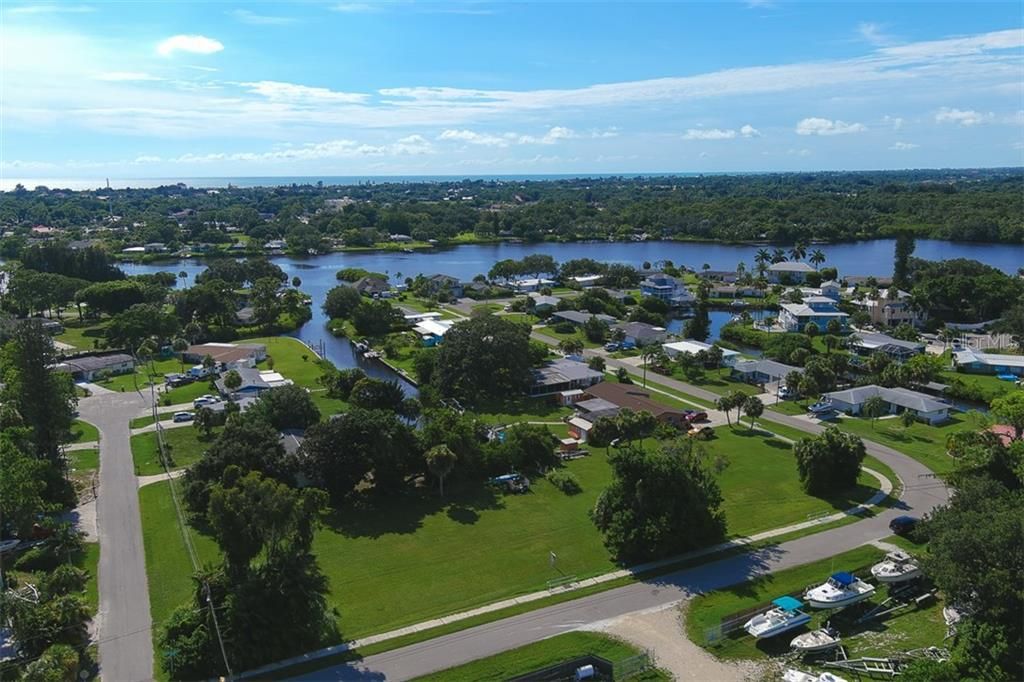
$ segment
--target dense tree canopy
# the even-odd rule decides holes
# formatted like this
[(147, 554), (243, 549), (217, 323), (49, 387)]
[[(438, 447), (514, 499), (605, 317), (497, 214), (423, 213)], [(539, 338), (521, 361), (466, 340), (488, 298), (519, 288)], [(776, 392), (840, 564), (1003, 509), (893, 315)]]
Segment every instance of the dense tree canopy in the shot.
[(841, 431), (835, 427), (828, 427), (821, 435), (801, 438), (795, 445), (794, 449), (799, 477), (804, 490), (809, 494), (817, 496), (826, 496), (850, 489), (855, 485), (860, 472), (861, 463), (866, 455), (865, 446), (859, 437)]
[(446, 333), (444, 342), (438, 350), (432, 376), (432, 383), (442, 395), (472, 400), (502, 399), (523, 394), (531, 381), (530, 334), (529, 326), (508, 321), (498, 316), (488, 315), (457, 323)]

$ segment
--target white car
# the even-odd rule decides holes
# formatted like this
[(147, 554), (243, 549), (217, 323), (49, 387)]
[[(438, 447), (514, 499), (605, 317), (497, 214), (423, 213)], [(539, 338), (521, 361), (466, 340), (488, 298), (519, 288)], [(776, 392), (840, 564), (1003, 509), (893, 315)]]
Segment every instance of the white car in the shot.
[(192, 412), (184, 411), (174, 412), (172, 419), (174, 423), (188, 422), (194, 420), (194, 415)]
[(194, 408), (198, 408), (207, 405), (215, 404), (221, 401), (215, 396), (207, 394), (199, 397), (193, 400), (193, 404)]

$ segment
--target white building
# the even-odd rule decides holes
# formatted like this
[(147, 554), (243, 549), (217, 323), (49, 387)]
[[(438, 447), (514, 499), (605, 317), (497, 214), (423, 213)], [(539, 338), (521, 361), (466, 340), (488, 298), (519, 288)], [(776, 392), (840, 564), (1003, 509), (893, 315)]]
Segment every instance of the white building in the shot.
[(948, 420), (950, 405), (939, 401), (925, 394), (902, 388), (888, 388), (875, 385), (868, 385), (841, 391), (836, 391), (824, 394), (824, 398), (837, 410), (854, 415), (861, 414), (866, 400), (878, 396), (885, 402), (887, 412), (893, 414), (910, 411), (920, 420), (934, 425)]
[(526, 293), (536, 291), (548, 287), (552, 287), (557, 284), (553, 280), (542, 278), (530, 278), (528, 279), (522, 279), (511, 282), (510, 285), (513, 290), (520, 293)]
[(768, 280), (773, 283), (802, 283), (808, 274), (815, 271), (813, 267), (806, 263), (795, 261), (786, 261), (778, 263), (773, 263), (768, 267), (767, 276)]
[(587, 288), (595, 286), (599, 283), (602, 278), (602, 275), (582, 275), (571, 277), (571, 280), (583, 288)]
[[(694, 355), (702, 351), (707, 352), (713, 345), (691, 339), (684, 339), (684, 340), (663, 344), (663, 348), (665, 352), (671, 359), (682, 353), (689, 353)], [(737, 351), (720, 347), (723, 353), (722, 366), (733, 367), (742, 355)]]
[(802, 332), (808, 324), (814, 322), (822, 333), (826, 331), (828, 323), (832, 320), (837, 320), (844, 329), (847, 325), (848, 315), (837, 308), (835, 300), (824, 296), (811, 296), (804, 298), (803, 303), (794, 303), (780, 304), (779, 324), (789, 332)]

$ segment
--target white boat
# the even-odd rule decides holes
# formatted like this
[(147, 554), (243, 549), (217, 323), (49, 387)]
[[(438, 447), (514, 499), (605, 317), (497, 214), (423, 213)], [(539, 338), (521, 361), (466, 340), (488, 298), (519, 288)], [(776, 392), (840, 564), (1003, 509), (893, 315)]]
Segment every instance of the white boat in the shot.
[(798, 653), (805, 654), (817, 653), (829, 650), (839, 645), (840, 641), (839, 633), (834, 629), (826, 627), (799, 635), (791, 641), (791, 649)]
[(744, 625), (744, 629), (751, 635), (758, 639), (770, 637), (786, 632), (804, 625), (811, 620), (811, 616), (799, 609), (804, 605), (798, 600), (787, 595), (773, 600), (773, 608), (750, 619)]
[(897, 583), (915, 579), (921, 576), (922, 572), (916, 561), (909, 555), (902, 551), (897, 550), (888, 553), (882, 561), (872, 566), (871, 573), (876, 580), (882, 583)]
[(784, 682), (848, 682), (843, 678), (839, 677), (829, 672), (824, 672), (819, 675), (809, 674), (796, 669), (787, 669), (783, 676)]
[(821, 609), (831, 609), (845, 607), (871, 597), (875, 591), (875, 587), (846, 572), (839, 572), (834, 574), (822, 585), (812, 588), (805, 593), (804, 598), (810, 607)]

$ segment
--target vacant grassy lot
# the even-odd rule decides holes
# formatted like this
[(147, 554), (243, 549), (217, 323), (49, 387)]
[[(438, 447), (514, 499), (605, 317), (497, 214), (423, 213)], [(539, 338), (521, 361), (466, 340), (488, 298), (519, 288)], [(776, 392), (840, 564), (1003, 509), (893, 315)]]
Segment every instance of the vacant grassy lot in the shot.
[(90, 472), (99, 469), (99, 450), (94, 448), (89, 449), (75, 450), (67, 452), (71, 467), (77, 472)]
[[(638, 655), (641, 651), (621, 640), (597, 633), (583, 632), (570, 632), (529, 645), (416, 679), (425, 682), (476, 682), (480, 680), (504, 680), (554, 665), (581, 656), (590, 654), (600, 656), (614, 663), (623, 659)], [(651, 670), (629, 679), (636, 680), (668, 680), (673, 678), (657, 670)]]
[(64, 327), (64, 332), (54, 337), (55, 340), (73, 346), (79, 351), (91, 350), (95, 348), (94, 342), (104, 338), (106, 328), (110, 320), (89, 320), (81, 321), (66, 318), (62, 323)]
[(93, 424), (77, 419), (72, 423), (71, 430), (72, 442), (77, 443), (96, 442), (99, 438), (99, 434), (97, 429)]
[[(169, 445), (174, 468), (186, 467), (199, 459), (204, 451), (216, 436), (216, 429), (210, 441), (203, 440), (199, 431), (191, 425), (164, 430), (164, 442)], [(136, 475), (143, 476), (163, 473), (164, 469), (160, 460), (157, 444), (157, 435), (154, 431), (131, 436), (131, 446)]]
[(895, 419), (886, 419), (878, 420), (873, 424), (865, 418), (844, 416), (836, 423), (841, 429), (889, 446), (912, 457), (939, 474), (949, 473), (954, 465), (954, 460), (946, 454), (946, 439), (951, 433), (978, 428), (970, 418), (960, 414), (941, 426), (933, 426), (919, 422), (908, 428), (903, 426)]
[(709, 465), (715, 467), (719, 463), (724, 466), (718, 477), (724, 498), (723, 508), (726, 516), (728, 533), (733, 536), (744, 536), (806, 520), (809, 515), (842, 511), (870, 498), (878, 488), (877, 480), (872, 476), (862, 473), (856, 488), (831, 499), (822, 499), (808, 496), (801, 491), (791, 444), (758, 431), (750, 431), (744, 428), (718, 427), (715, 431), (715, 438), (705, 444), (710, 454)]
[[(763, 391), (757, 386), (731, 379), (727, 370), (706, 371), (702, 377), (695, 379), (688, 378), (680, 368), (674, 368), (671, 377), (700, 388), (722, 395), (726, 395), (738, 391), (748, 395), (758, 395)], [(766, 396), (763, 400), (767, 400)]]

